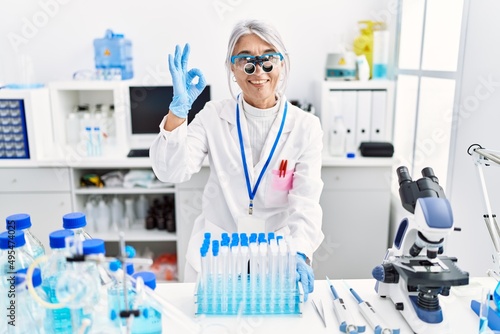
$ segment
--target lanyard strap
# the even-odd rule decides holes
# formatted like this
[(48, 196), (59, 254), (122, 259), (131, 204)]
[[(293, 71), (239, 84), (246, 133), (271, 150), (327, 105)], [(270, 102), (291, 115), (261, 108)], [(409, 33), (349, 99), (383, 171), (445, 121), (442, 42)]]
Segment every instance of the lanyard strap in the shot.
[(241, 129), (239, 108), (238, 101), (236, 107), (236, 118), (240, 147), (247, 188), (248, 194), (250, 200), (249, 209), (249, 214), (252, 215), (253, 211), (253, 201), (261, 180), (271, 160), (282, 133), (287, 113), (287, 102), (285, 101), (283, 116), (279, 130), (270, 152), (268, 157), (260, 173), (256, 183), (252, 191), (250, 181), (250, 180), (244, 147), (243, 138)]

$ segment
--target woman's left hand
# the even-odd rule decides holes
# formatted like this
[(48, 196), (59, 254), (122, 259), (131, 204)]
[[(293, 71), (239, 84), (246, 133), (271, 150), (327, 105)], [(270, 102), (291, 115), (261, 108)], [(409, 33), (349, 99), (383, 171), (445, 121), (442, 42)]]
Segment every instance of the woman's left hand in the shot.
[(300, 281), (303, 286), (304, 294), (304, 301), (307, 301), (308, 294), (314, 291), (314, 274), (311, 266), (306, 263), (306, 256), (300, 253), (297, 253), (296, 258), (297, 281)]

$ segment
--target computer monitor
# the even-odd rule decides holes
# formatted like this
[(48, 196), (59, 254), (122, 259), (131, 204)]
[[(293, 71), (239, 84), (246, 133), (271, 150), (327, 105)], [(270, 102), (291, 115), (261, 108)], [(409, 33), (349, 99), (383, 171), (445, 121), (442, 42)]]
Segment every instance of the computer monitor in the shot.
[[(130, 111), (130, 127), (129, 132), (131, 149), (144, 149), (149, 148), (152, 142), (159, 133), (159, 125), (162, 119), (168, 112), (173, 95), (173, 86), (130, 86), (128, 91), (129, 95)], [(196, 115), (205, 105), (211, 99), (210, 90), (210, 86), (206, 86), (203, 91), (194, 102), (188, 116), (188, 124), (193, 120)]]

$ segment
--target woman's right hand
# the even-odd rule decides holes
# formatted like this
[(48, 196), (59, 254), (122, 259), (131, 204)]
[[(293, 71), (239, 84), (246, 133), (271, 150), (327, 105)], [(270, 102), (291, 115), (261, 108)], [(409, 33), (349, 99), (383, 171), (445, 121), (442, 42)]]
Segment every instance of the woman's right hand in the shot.
[[(201, 93), (206, 85), (206, 81), (201, 71), (195, 68), (188, 71), (187, 68), (188, 59), (190, 51), (190, 46), (186, 43), (181, 56), (181, 49), (179, 45), (176, 45), (175, 54), (173, 58), (169, 53), (168, 59), (169, 63), (169, 69), (172, 77), (174, 97), (169, 107), (170, 111), (175, 115), (180, 118), (186, 119), (192, 104)], [(192, 83), (195, 78), (199, 78), (196, 84)]]

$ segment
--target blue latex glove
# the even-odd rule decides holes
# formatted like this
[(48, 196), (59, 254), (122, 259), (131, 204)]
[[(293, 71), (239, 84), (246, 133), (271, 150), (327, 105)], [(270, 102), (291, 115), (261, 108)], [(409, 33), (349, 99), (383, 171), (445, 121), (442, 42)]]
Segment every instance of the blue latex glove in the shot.
[(297, 253), (296, 258), (296, 267), (297, 273), (296, 280), (301, 282), (303, 286), (304, 294), (304, 301), (306, 301), (309, 293), (313, 292), (314, 288), (314, 274), (312, 268), (306, 262), (306, 256), (301, 253)]
[[(169, 107), (171, 112), (178, 117), (183, 118), (187, 118), (188, 113), (191, 108), (192, 104), (201, 93), (207, 84), (201, 71), (195, 68), (188, 71), (187, 66), (190, 49), (189, 44), (186, 44), (181, 54), (181, 49), (179, 45), (176, 46), (174, 58), (170, 53), (168, 57), (169, 65), (169, 69), (172, 77), (173, 85), (173, 99)], [(198, 83), (192, 84), (193, 80), (198, 76)]]

